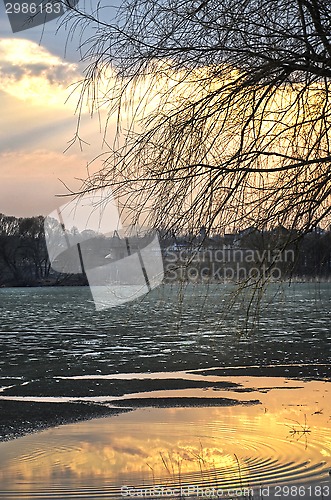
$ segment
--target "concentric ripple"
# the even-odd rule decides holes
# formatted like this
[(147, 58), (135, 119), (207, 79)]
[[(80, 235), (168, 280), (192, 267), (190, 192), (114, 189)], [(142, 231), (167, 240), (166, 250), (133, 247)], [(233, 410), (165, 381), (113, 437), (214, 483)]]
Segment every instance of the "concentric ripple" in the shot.
[(1, 444), (0, 449), (0, 498), (8, 500), (51, 500), (123, 498), (142, 497), (146, 498), (175, 497), (177, 489), (192, 493), (216, 490), (225, 498), (238, 498), (239, 491), (253, 491), (254, 498), (259, 498), (259, 488), (280, 488), (285, 486), (301, 487), (299, 498), (318, 498), (311, 489), (330, 486), (331, 452), (331, 430), (327, 423), (327, 416), (312, 413), (307, 403), (304, 409), (307, 413), (303, 414), (301, 407), (266, 411), (262, 406), (193, 408), (143, 409), (113, 417), (67, 425)]

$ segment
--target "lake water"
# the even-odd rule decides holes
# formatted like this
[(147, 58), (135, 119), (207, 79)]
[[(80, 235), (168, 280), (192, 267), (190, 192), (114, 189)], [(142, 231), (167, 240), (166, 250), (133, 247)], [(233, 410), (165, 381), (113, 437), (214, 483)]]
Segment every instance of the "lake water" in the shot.
[[(0, 289), (1, 339), (0, 378), (2, 389), (1, 398), (41, 401), (84, 399), (102, 404), (136, 407), (135, 401), (144, 400), (143, 406), (152, 406), (150, 399), (161, 401), (171, 397), (174, 404), (169, 408), (142, 408), (114, 417), (67, 425), (0, 444), (0, 497), (6, 499), (126, 498), (176, 495), (177, 490), (206, 497), (207, 488), (217, 490), (219, 496), (236, 498), (242, 496), (245, 488), (253, 488), (254, 498), (300, 498), (328, 498), (331, 466), (331, 413), (330, 382), (326, 381), (330, 362), (330, 318), (331, 284), (296, 284), (290, 288), (270, 287), (253, 332), (245, 333), (245, 302), (228, 307), (232, 287), (223, 285), (178, 287), (165, 285), (137, 302), (96, 313), (88, 288)], [(292, 380), (272, 376), (277, 370), (303, 378), (307, 371), (318, 380)], [(208, 401), (209, 407), (184, 408), (189, 398)], [(230, 402), (231, 406), (218, 406), (216, 399)], [(252, 366), (266, 367), (267, 372)], [(239, 367), (247, 367), (247, 374)]]

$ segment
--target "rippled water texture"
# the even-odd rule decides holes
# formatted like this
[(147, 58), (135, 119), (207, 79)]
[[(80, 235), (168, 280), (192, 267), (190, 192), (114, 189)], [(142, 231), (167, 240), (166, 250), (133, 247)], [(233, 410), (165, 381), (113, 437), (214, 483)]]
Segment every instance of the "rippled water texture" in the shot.
[[(182, 487), (194, 491), (216, 488), (226, 497), (229, 490), (251, 488), (256, 498), (260, 498), (259, 488), (269, 486), (270, 498), (276, 498), (276, 487), (293, 486), (306, 492), (306, 498), (317, 498), (313, 488), (323, 487), (326, 494), (330, 485), (331, 451), (331, 399), (328, 393), (329, 384), (315, 381), (303, 383), (281, 379), (259, 379), (252, 377), (245, 380), (233, 378), (235, 382), (245, 383), (247, 388), (259, 385), (261, 404), (253, 406), (196, 408), (142, 409), (115, 417), (63, 426), (0, 445), (0, 465), (1, 499), (37, 499), (102, 498), (121, 497), (121, 491), (137, 495), (142, 488), (150, 493), (157, 486), (167, 491)], [(272, 389), (277, 381), (278, 388)]]
[(152, 371), (170, 371), (212, 366), (250, 365), (258, 363), (293, 362), (330, 363), (331, 284), (298, 284), (281, 288), (276, 285), (270, 287), (260, 317), (260, 322), (253, 335), (246, 337), (244, 333), (247, 303), (237, 304), (229, 310), (231, 287), (223, 285), (203, 286), (190, 286), (186, 289), (168, 286), (158, 288), (141, 300), (102, 312), (96, 312), (88, 288), (0, 289), (0, 376), (21, 377), (28, 379), (64, 375), (69, 376), (83, 374)]
[[(88, 288), (0, 289), (0, 376), (1, 398), (41, 401), (84, 399), (102, 404), (136, 407), (155, 405), (155, 400), (172, 398), (172, 408), (140, 408), (114, 417), (63, 426), (0, 444), (0, 498), (7, 500), (49, 500), (121, 498), (121, 490), (126, 497), (160, 497), (160, 488), (164, 488), (163, 497), (175, 496), (174, 488), (189, 488), (192, 495), (203, 497), (204, 488), (216, 488), (220, 496), (238, 498), (245, 488), (253, 488), (254, 498), (328, 498), (331, 466), (331, 400), (329, 391), (330, 339), (330, 310), (331, 284), (297, 284), (290, 288), (269, 287), (260, 315), (259, 322), (249, 335), (245, 334), (246, 302), (228, 308), (232, 288), (228, 286), (161, 287), (137, 302), (96, 313)], [(209, 407), (184, 408), (184, 398), (196, 398), (201, 406), (208, 400)], [(297, 380), (274, 377), (281, 364), (284, 376), (296, 376)], [(252, 376), (265, 374), (260, 367), (266, 365), (273, 377)], [(252, 367), (239, 372), (228, 367)], [(310, 377), (318, 380), (303, 379), (309, 367)], [(279, 488), (294, 486), (292, 490), (275, 490)]]

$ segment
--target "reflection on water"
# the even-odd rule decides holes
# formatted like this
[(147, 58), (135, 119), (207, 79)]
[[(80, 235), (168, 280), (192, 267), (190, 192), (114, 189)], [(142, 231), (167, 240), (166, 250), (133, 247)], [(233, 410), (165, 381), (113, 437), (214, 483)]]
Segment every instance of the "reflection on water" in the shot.
[(121, 486), (131, 486), (131, 494), (138, 494), (138, 489), (161, 485), (165, 488), (186, 487), (216, 487), (224, 492), (224, 498), (230, 488), (253, 487), (255, 493), (260, 486), (289, 485), (329, 485), (331, 462), (331, 399), (328, 394), (329, 383), (316, 381), (308, 382), (289, 381), (284, 379), (247, 377), (239, 379), (231, 377), (232, 381), (258, 390), (252, 394), (261, 401), (260, 405), (231, 407), (143, 409), (113, 417), (59, 427), (0, 445), (0, 497), (7, 499), (39, 499), (100, 498), (121, 497)]
[[(331, 456), (331, 399), (328, 393), (330, 383), (273, 378), (235, 377), (239, 373), (262, 375), (259, 370), (275, 375), (283, 374), (302, 377), (309, 373), (320, 379), (328, 377), (330, 360), (330, 284), (297, 284), (278, 293), (271, 285), (254, 336), (243, 335), (246, 308), (239, 303), (227, 310), (232, 291), (231, 286), (188, 286), (184, 291), (178, 286), (163, 286), (131, 305), (96, 314), (88, 288), (0, 289), (0, 399), (46, 400), (85, 399), (102, 404), (134, 406), (153, 398), (171, 398), (178, 408), (136, 410), (116, 417), (65, 426), (0, 444), (0, 498), (7, 500), (50, 500), (120, 498), (121, 485), (149, 488), (154, 485), (177, 486), (218, 486), (226, 494), (230, 487), (270, 485), (320, 485), (330, 482)], [(184, 398), (200, 398), (201, 407), (209, 400), (210, 408), (183, 408)], [(226, 398), (237, 406), (222, 407)], [(323, 498), (311, 490), (307, 498)], [(206, 371), (211, 367), (224, 368), (223, 372)], [(246, 372), (233, 370), (228, 368), (245, 366)], [(231, 383), (227, 387), (215, 384), (221, 381)], [(257, 400), (262, 404), (240, 404)]]

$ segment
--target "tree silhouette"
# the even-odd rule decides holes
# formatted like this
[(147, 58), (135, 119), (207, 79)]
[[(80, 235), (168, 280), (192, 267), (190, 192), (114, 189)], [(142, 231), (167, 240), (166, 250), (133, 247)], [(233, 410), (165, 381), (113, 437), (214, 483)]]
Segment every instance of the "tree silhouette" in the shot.
[[(219, 232), (251, 225), (268, 229), (282, 225), (304, 234), (319, 224), (329, 224), (330, 218), (331, 168), (330, 138), (331, 14), (327, 0), (217, 0), (127, 0), (121, 6), (113, 23), (104, 19), (101, 6), (91, 13), (71, 9), (63, 23), (72, 30), (95, 26), (95, 35), (82, 41), (81, 49), (86, 68), (79, 107), (87, 96), (95, 111), (102, 105), (109, 105), (109, 114), (117, 113), (119, 134), (100, 171), (86, 180), (82, 187), (82, 193), (110, 184), (124, 204), (125, 213), (154, 226), (197, 233), (201, 225)], [(131, 109), (131, 121), (125, 131), (123, 126)]]

